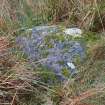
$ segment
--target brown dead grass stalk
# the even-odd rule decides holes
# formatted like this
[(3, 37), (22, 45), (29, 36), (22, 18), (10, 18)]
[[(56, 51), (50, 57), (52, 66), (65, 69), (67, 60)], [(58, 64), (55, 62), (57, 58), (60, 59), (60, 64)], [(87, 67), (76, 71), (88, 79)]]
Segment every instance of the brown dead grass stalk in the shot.
[(103, 91), (105, 88), (105, 87), (100, 87), (102, 88), (96, 88), (90, 89), (82, 93), (78, 96), (76, 96), (72, 98), (67, 98), (65, 102), (62, 103), (64, 104), (61, 103), (60, 105), (78, 105), (78, 103), (82, 103), (80, 102), (88, 98), (96, 95), (100, 93), (103, 93)]

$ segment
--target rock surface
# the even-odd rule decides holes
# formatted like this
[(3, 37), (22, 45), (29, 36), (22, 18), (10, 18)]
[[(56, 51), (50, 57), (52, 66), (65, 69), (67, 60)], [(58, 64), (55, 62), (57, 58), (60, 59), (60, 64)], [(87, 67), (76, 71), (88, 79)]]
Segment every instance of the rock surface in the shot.
[(71, 36), (76, 37), (81, 37), (82, 31), (81, 29), (77, 28), (68, 28), (64, 30), (64, 33)]
[[(70, 40), (70, 41), (65, 38), (65, 35), (63, 35), (63, 41), (61, 40), (61, 36), (59, 35), (55, 35), (58, 31), (59, 30), (58, 27), (54, 26), (37, 26), (32, 29), (32, 34), (30, 38), (24, 37), (18, 37), (17, 39), (17, 43), (21, 46), (23, 51), (28, 57), (28, 58), (33, 65), (40, 63), (41, 65), (45, 66), (50, 69), (54, 71), (54, 72), (59, 78), (63, 80), (65, 78), (62, 73), (62, 70), (66, 68), (67, 69), (69, 69), (70, 74), (74, 74), (78, 72), (77, 71), (76, 67), (72, 68), (74, 65), (72, 62), (73, 60), (76, 56), (80, 56), (80, 57), (82, 60), (85, 54), (84, 48), (82, 47), (80, 42), (76, 41), (74, 41)], [(67, 64), (72, 64), (72, 67), (69, 65)]]

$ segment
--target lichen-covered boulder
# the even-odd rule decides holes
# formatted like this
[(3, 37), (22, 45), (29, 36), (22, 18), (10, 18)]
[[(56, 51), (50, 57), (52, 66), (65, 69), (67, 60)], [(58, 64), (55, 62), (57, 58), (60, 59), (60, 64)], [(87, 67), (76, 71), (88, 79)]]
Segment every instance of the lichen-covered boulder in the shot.
[[(85, 51), (80, 42), (76, 41), (68, 40), (63, 33), (62, 36), (60, 32), (60, 34), (56, 34), (58, 29), (56, 27), (52, 26), (48, 27), (46, 26), (40, 27), (40, 26), (32, 29), (32, 34), (30, 38), (26, 37), (18, 37), (17, 40), (18, 45), (20, 45), (24, 53), (25, 53), (32, 64), (35, 65), (36, 63), (37, 62), (53, 71), (56, 75), (62, 79), (65, 79), (64, 74), (63, 76), (62, 71), (64, 68), (68, 69), (69, 73), (72, 75), (73, 75), (78, 72), (77, 71), (76, 67), (74, 68), (69, 64), (71, 64), (75, 66), (72, 62), (73, 62), (73, 60), (76, 56), (80, 56), (81, 59), (83, 59), (85, 55)], [(48, 31), (49, 30), (51, 31)]]

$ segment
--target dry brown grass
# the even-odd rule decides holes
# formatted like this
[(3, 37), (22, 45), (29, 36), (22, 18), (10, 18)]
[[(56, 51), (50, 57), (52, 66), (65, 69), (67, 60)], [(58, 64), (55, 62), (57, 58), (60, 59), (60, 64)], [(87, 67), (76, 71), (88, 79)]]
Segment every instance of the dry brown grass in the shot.
[[(104, 0), (70, 0), (51, 0), (40, 1), (40, 0), (36, 2), (37, 1), (31, 0), (27, 0), (25, 1), (28, 6), (32, 11), (34, 15), (32, 16), (38, 16), (44, 21), (49, 19), (47, 18), (52, 18), (49, 21), (53, 24), (58, 24), (56, 23), (61, 22), (63, 21), (66, 26), (78, 25), (76, 26), (80, 27), (86, 29), (86, 30), (93, 29), (94, 23), (96, 26), (95, 25), (94, 31), (95, 31), (99, 30), (104, 31), (104, 26), (105, 28), (104, 21), (104, 11), (101, 12), (100, 10), (100, 6), (98, 6), (104, 2)], [(19, 15), (25, 16), (27, 15), (24, 10), (26, 8), (21, 0), (16, 2), (12, 0), (11, 1), (5, 0), (1, 0), (0, 3), (0, 13), (1, 17), (9, 18), (12, 21), (10, 22), (18, 21), (18, 18), (17, 13), (21, 14)], [(100, 25), (98, 26), (97, 25), (98, 23)], [(22, 6), (23, 4), (23, 8)], [(98, 29), (96, 28), (98, 27)], [(17, 11), (18, 9), (18, 12)]]
[(10, 53), (9, 50), (11, 47), (8, 39), (6, 38), (8, 37), (0, 37), (0, 66), (5, 67), (11, 67), (16, 63), (11, 59), (13, 58)]
[(8, 29), (7, 28), (7, 26), (3, 18), (0, 18), (0, 28), (4, 30)]
[(94, 61), (97, 60), (104, 60), (105, 58), (105, 45), (104, 45), (100, 43), (101, 44), (97, 44), (93, 46), (92, 45), (91, 54), (92, 58)]
[(1, 53), (8, 48), (9, 44), (9, 42), (6, 37), (0, 37), (0, 53)]
[(92, 88), (82, 93), (77, 96), (70, 98), (65, 97), (61, 103), (60, 105), (61, 105), (88, 105), (83, 103), (83, 104), (81, 103), (83, 102), (80, 102), (91, 97), (93, 97), (98, 94), (101, 93), (103, 93), (103, 91), (105, 88), (105, 87), (96, 88), (98, 87), (94, 88)]

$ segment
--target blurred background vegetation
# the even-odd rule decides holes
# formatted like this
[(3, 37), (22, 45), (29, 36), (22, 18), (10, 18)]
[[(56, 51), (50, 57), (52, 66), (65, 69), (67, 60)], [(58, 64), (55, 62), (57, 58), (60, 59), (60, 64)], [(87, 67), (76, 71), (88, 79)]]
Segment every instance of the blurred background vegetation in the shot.
[[(62, 22), (64, 25), (69, 26), (77, 26), (83, 28), (87, 30), (98, 31), (103, 31), (105, 26), (104, 23), (105, 19), (104, 12), (105, 8), (104, 3), (105, 1), (103, 0), (64, 0), (10, 0), (12, 1), (6, 0), (1, 0), (0, 3), (0, 27), (4, 30), (11, 30), (19, 28), (24, 26), (25, 27), (31, 27), (35, 25), (44, 24), (46, 23), (51, 24), (57, 24)], [(9, 29), (10, 28), (12, 29)]]

